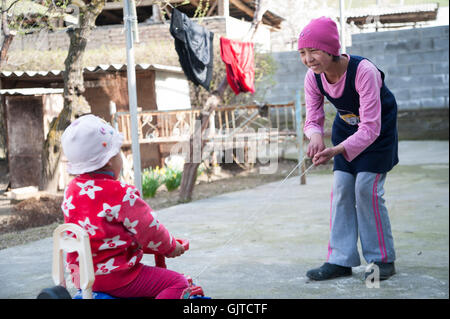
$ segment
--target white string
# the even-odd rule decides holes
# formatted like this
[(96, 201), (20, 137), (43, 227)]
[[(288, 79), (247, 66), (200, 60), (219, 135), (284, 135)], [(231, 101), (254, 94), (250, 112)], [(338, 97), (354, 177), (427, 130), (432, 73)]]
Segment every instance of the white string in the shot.
[[(238, 231), (230, 235), (230, 239), (225, 242), (218, 250), (220, 251), (225, 249), (234, 240), (235, 240), (244, 234), (248, 227), (247, 227), (242, 230)], [(281, 187), (292, 174), (303, 162), (306, 157), (306, 155), (291, 171), (277, 186), (273, 192), (271, 197), (267, 200), (271, 199), (277, 194), (277, 190)], [(211, 260), (202, 268), (198, 274), (192, 277), (195, 280), (197, 280), (201, 274), (211, 266), (213, 260), (209, 259)], [(261, 211), (255, 210), (250, 216), (243, 221), (243, 223), (247, 222), (248, 223), (258, 212), (261, 213)], [(315, 165), (311, 164), (299, 177), (301, 178), (303, 176)], [(263, 211), (263, 213), (269, 209), (271, 205), (267, 205)]]

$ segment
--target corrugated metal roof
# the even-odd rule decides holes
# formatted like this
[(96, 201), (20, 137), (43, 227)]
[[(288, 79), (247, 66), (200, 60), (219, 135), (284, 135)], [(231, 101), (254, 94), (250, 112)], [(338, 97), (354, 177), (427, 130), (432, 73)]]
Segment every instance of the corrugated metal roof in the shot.
[(0, 95), (35, 95), (54, 94), (60, 94), (64, 92), (64, 89), (60, 88), (24, 88), (20, 89), (6, 89), (0, 90)]
[(54, 75), (58, 75), (63, 71), (59, 70), (51, 70), (49, 71), (1, 71), (0, 74), (1, 76), (8, 77), (12, 76), (17, 77), (27, 76), (32, 77), (37, 75), (40, 76), (46, 76), (49, 74)]
[[(61, 70), (37, 71), (28, 71), (0, 71), (0, 77), (31, 77), (40, 76), (44, 77), (49, 75), (56, 76), (60, 75), (65, 71)], [(83, 69), (83, 73), (105, 72), (116, 71), (126, 71), (128, 65), (124, 64), (103, 64), (98, 66), (90, 67), (86, 67)], [(163, 71), (175, 73), (183, 73), (182, 68), (180, 67), (170, 66), (155, 64), (136, 64), (136, 70), (150, 70)]]
[(438, 9), (439, 6), (438, 3), (429, 3), (427, 4), (410, 5), (396, 6), (374, 6), (363, 8), (358, 8), (347, 10), (345, 14), (346, 18), (353, 18), (371, 16), (377, 16), (399, 14), (411, 13), (428, 12), (432, 12)]

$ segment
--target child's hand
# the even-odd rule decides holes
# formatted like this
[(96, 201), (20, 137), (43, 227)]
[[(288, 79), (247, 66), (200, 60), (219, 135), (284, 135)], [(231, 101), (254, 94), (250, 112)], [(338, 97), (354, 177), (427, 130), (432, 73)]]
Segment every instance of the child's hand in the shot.
[(172, 258), (177, 257), (181, 255), (185, 252), (185, 248), (177, 241), (176, 242), (176, 248), (168, 255), (165, 257)]

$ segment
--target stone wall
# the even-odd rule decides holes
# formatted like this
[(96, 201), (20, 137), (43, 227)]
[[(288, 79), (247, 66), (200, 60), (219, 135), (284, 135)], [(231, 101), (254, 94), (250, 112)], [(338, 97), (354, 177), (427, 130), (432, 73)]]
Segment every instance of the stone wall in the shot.
[[(42, 31), (38, 33), (15, 37), (10, 48), (10, 52), (18, 50), (45, 50), (68, 49), (69, 45), (69, 38), (65, 30), (52, 32)], [(210, 31), (214, 32), (217, 37), (222, 36), (228, 36), (234, 38), (239, 38), (246, 34), (251, 24), (248, 22), (238, 20), (232, 17), (224, 17), (216, 16), (202, 19), (201, 24)], [(100, 47), (100, 45), (126, 47), (126, 40), (124, 32), (124, 27), (121, 25), (110, 25), (108, 26), (97, 26), (93, 31), (88, 41), (87, 50)], [(154, 24), (140, 23), (138, 26), (140, 42), (144, 42), (167, 40), (174, 41), (169, 31), (170, 26), (170, 22), (163, 24)], [(258, 30), (256, 38), (262, 44), (267, 45), (270, 41), (270, 34), (269, 29), (265, 26), (261, 26)], [(192, 19), (197, 22), (199, 19)]]
[(352, 37), (352, 47), (348, 49), (349, 53), (363, 56), (369, 58), (381, 69), (386, 73), (386, 83), (396, 97), (399, 110), (431, 108), (449, 108), (449, 26), (443, 27), (434, 27), (365, 34), (357, 34)]

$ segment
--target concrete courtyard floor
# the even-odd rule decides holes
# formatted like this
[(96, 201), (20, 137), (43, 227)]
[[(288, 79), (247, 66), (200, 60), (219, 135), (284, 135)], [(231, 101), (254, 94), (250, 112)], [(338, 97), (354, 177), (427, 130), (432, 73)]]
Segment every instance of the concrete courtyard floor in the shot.
[[(298, 177), (289, 178), (284, 182), (275, 182), (252, 189), (222, 195), (186, 204), (171, 207), (158, 212), (159, 219), (176, 237), (190, 239), (190, 250), (179, 258), (166, 260), (168, 268), (190, 275), (196, 283), (202, 286), (206, 294), (213, 298), (365, 298), (369, 299), (388, 298), (449, 298), (449, 143), (434, 141), (400, 142), (400, 163), (388, 175), (385, 186), (385, 199), (389, 210), (397, 257), (396, 263), (397, 273), (390, 280), (381, 282), (379, 288), (369, 288), (362, 278), (366, 264), (361, 253), (361, 266), (353, 268), (353, 276), (322, 282), (309, 281), (305, 275), (306, 271), (323, 263), (326, 257), (329, 231), (329, 209), (332, 172), (307, 174), (307, 185), (300, 185)], [(48, 238), (25, 245), (0, 250), (0, 298), (34, 298), (42, 288), (53, 285), (51, 277), (52, 239)], [(145, 256), (144, 263), (153, 264), (153, 256)]]

